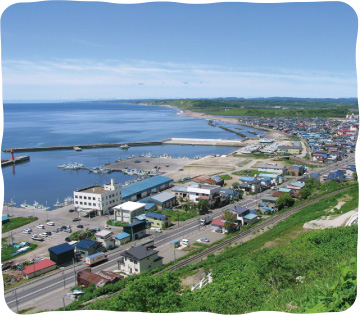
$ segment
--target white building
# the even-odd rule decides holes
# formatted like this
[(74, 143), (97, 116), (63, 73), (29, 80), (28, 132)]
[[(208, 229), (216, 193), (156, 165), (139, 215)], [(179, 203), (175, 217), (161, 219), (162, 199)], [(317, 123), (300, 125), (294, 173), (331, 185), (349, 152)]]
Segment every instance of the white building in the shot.
[(126, 222), (131, 223), (133, 218), (139, 215), (144, 214), (145, 214), (145, 208), (146, 204), (137, 202), (136, 202), (129, 201), (122, 204), (113, 207), (114, 211), (114, 220), (117, 221)]
[(156, 267), (161, 266), (163, 257), (158, 257), (158, 251), (152, 249), (144, 246), (136, 246), (138, 247), (133, 247), (121, 253), (120, 254), (121, 258), (119, 262), (120, 262), (120, 270), (125, 273), (130, 275), (135, 274), (139, 274), (139, 273), (147, 270), (151, 270)]
[(82, 189), (74, 191), (74, 204), (78, 211), (84, 212), (86, 213), (97, 212), (98, 215), (108, 214), (110, 209), (116, 205), (122, 202), (122, 189), (120, 184), (114, 183), (114, 179), (111, 179), (111, 183), (100, 186), (92, 186)]
[(210, 206), (214, 205), (217, 201), (220, 201), (221, 195), (220, 196), (221, 186), (214, 185), (198, 184), (193, 184), (195, 185), (190, 185), (187, 189), (189, 196), (189, 200), (196, 203), (200, 201), (201, 200), (208, 200)]

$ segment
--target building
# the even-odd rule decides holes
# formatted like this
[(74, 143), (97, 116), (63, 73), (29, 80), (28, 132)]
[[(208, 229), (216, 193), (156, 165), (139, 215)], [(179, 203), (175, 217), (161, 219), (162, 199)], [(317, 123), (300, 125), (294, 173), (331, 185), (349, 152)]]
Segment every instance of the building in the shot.
[(313, 178), (315, 183), (320, 183), (321, 175), (320, 173), (310, 173), (309, 176), (309, 178)]
[(137, 201), (158, 192), (165, 190), (169, 188), (173, 185), (173, 179), (163, 176), (156, 176), (138, 182), (136, 183), (125, 186), (122, 189), (122, 201)]
[(118, 246), (119, 246), (126, 243), (131, 241), (131, 235), (125, 232), (118, 234), (115, 236), (115, 245)]
[(123, 227), (123, 232), (125, 232), (131, 235), (131, 240), (134, 240), (139, 239), (146, 236), (146, 221), (139, 221), (137, 222), (133, 222)]
[(148, 247), (142, 246), (137, 246), (124, 251), (124, 252), (120, 253), (121, 257), (119, 261), (120, 266), (120, 270), (127, 274), (131, 275), (134, 274), (138, 274), (142, 272), (147, 270), (151, 270), (156, 267), (161, 266), (163, 257), (158, 256), (158, 251), (152, 249)]
[(56, 267), (57, 267), (55, 262), (49, 259), (44, 259), (32, 265), (28, 266), (22, 270), (23, 274), (24, 274), (24, 278), (29, 279), (39, 276), (48, 272), (56, 269)]
[(302, 149), (301, 145), (299, 146), (278, 146), (278, 152), (280, 153), (287, 154), (296, 155), (300, 154)]
[(131, 223), (134, 217), (145, 213), (145, 208), (146, 204), (137, 202), (128, 201), (124, 203), (119, 205), (118, 205), (113, 208), (114, 210), (114, 220), (124, 222)]
[(220, 186), (212, 185), (198, 184), (194, 184), (187, 187), (187, 188), (189, 195), (189, 200), (195, 203), (197, 203), (201, 200), (208, 200), (209, 204), (210, 207), (214, 206), (221, 202), (221, 196), (220, 194), (221, 188)]
[(74, 247), (68, 244), (68, 243), (64, 243), (53, 247), (48, 248), (50, 259), (58, 265), (62, 265), (66, 263), (72, 262), (75, 257), (74, 254)]
[(302, 176), (305, 172), (305, 167), (302, 165), (293, 165), (288, 167), (288, 174), (295, 176)]
[(100, 271), (98, 274), (92, 273), (91, 268), (86, 269), (78, 272), (77, 275), (77, 285), (86, 288), (90, 286), (92, 284), (94, 284), (96, 288), (102, 287), (107, 284), (116, 282), (123, 278), (123, 277), (115, 273), (108, 271)]
[(172, 189), (172, 192), (176, 194), (175, 195), (177, 199), (182, 198), (184, 199), (182, 200), (188, 200), (189, 198), (189, 193), (187, 187), (178, 186), (174, 186)]
[(267, 205), (265, 206), (271, 207), (275, 206), (276, 202), (276, 201), (278, 198), (279, 197), (275, 197), (270, 195), (266, 195), (261, 198), (261, 203)]
[[(224, 227), (226, 222), (222, 217), (216, 219), (211, 222), (211, 227), (212, 231), (218, 232), (221, 233), (226, 233), (230, 231)], [(240, 229), (240, 225), (239, 225), (236, 223), (230, 223), (231, 229), (229, 230), (233, 231)], [(236, 214), (232, 214), (235, 216), (236, 216)]]
[(82, 189), (74, 191), (74, 204), (78, 211), (86, 213), (96, 213), (100, 215), (108, 214), (110, 209), (116, 205), (122, 203), (122, 187), (119, 183), (114, 183), (114, 179), (111, 179), (111, 183), (101, 186), (92, 186)]
[(146, 220), (151, 223), (151, 227), (161, 228), (161, 229), (169, 227), (171, 225), (171, 221), (169, 216), (152, 212), (148, 212), (147, 214), (146, 212)]
[(101, 230), (95, 234), (96, 240), (97, 241), (101, 243), (102, 243), (103, 247), (107, 249), (111, 249), (115, 247), (115, 241), (113, 238), (113, 232), (106, 230)]
[(244, 216), (250, 213), (250, 211), (248, 208), (237, 205), (234, 205), (230, 207), (229, 210), (230, 211), (236, 215), (237, 222), (239, 226), (245, 225), (245, 221)]
[(270, 173), (278, 174), (283, 177), (286, 175), (287, 169), (286, 167), (274, 165), (262, 165), (258, 167), (258, 170), (259, 172)]
[(156, 205), (159, 210), (161, 209), (172, 208), (172, 206), (176, 205), (176, 196), (169, 192), (165, 191), (158, 194), (150, 196), (140, 200), (140, 202), (145, 203), (152, 203)]
[(239, 180), (240, 183), (239, 188), (247, 192), (259, 193), (261, 190), (261, 180), (253, 177), (243, 176), (239, 179)]
[(75, 251), (79, 253), (85, 257), (92, 255), (99, 252), (104, 252), (105, 250), (102, 243), (100, 242), (89, 239), (86, 239), (82, 240), (76, 244), (75, 245)]
[(6, 216), (2, 216), (2, 224), (4, 224), (10, 222), (10, 217)]

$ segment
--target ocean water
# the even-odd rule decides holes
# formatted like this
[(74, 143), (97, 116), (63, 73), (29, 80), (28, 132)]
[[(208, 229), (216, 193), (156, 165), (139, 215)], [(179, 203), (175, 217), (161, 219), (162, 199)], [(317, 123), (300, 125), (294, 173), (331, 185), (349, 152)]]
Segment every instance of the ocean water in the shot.
[[(241, 137), (217, 127), (209, 126), (207, 120), (176, 115), (180, 112), (172, 108), (103, 102), (79, 102), (80, 103), (34, 104), (4, 104), (4, 127), (2, 143), (2, 149), (20, 147), (87, 144), (99, 143), (148, 141), (156, 141), (172, 137), (177, 138), (235, 139)], [(156, 146), (133, 147), (125, 151), (118, 148), (94, 149), (85, 150), (78, 152), (71, 150), (32, 152), (16, 153), (16, 155), (30, 155), (30, 162), (2, 169), (4, 182), (4, 201), (9, 202), (11, 198), (18, 206), (25, 200), (31, 204), (36, 201), (53, 208), (58, 198), (61, 203), (67, 196), (72, 196), (74, 190), (96, 184), (103, 184), (113, 178), (117, 182), (124, 183), (133, 177), (117, 172), (104, 175), (92, 174), (85, 170), (75, 171), (67, 171), (57, 168), (58, 165), (77, 162), (89, 167), (112, 163), (120, 157), (125, 160), (127, 156), (148, 153), (156, 156), (166, 153), (174, 157), (185, 156), (192, 158), (198, 155), (203, 156), (211, 154), (226, 154), (232, 152), (235, 148), (208, 146), (189, 146), (162, 145)], [(236, 130), (250, 137), (255, 137), (246, 131), (254, 131), (261, 135), (265, 132), (246, 127), (228, 124), (216, 120), (216, 125), (222, 125), (232, 129), (239, 127), (243, 130)], [(2, 159), (8, 159), (10, 154), (2, 152)]]

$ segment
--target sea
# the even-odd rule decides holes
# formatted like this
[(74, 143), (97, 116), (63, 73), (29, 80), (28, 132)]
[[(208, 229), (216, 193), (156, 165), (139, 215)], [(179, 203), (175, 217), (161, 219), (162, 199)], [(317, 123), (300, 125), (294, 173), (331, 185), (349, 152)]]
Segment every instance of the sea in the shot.
[[(66, 102), (62, 103), (25, 103), (21, 104), (7, 103), (3, 104), (4, 122), (2, 149), (11, 148), (63, 145), (73, 145), (122, 142), (158, 141), (169, 138), (234, 139), (242, 138), (234, 133), (223, 130), (218, 126), (223, 126), (242, 133), (249, 137), (257, 137), (248, 131), (254, 131), (260, 135), (265, 135), (264, 131), (214, 120), (215, 126), (210, 126), (206, 119), (193, 118), (179, 115), (180, 111), (172, 108), (159, 106), (137, 105), (115, 102)], [(137, 156), (150, 153), (153, 157), (168, 153), (174, 158), (204, 156), (215, 154), (227, 154), (237, 149), (232, 147), (204, 146), (159, 145), (155, 146), (130, 147), (127, 151), (119, 148), (85, 149), (81, 151), (67, 150), (29, 152), (15, 153), (15, 156), (29, 155), (31, 161), (24, 163), (2, 168), (4, 184), (4, 202), (14, 201), (18, 208), (25, 200), (29, 205), (36, 201), (53, 210), (57, 201), (63, 202), (65, 198), (72, 196), (74, 190), (110, 182), (111, 178), (122, 184), (134, 178), (121, 172), (100, 175), (91, 173), (87, 170), (67, 171), (56, 166), (76, 162), (81, 163), (88, 167), (100, 166), (106, 163), (114, 163), (117, 158), (125, 159), (130, 155)], [(2, 152), (1, 159), (10, 159), (10, 154)]]

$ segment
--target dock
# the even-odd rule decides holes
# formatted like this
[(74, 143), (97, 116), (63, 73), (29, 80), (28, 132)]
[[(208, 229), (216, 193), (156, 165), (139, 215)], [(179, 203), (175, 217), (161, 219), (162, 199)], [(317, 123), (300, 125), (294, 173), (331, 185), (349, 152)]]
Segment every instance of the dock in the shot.
[(73, 150), (80, 151), (85, 149), (111, 148), (116, 147), (120, 148), (120, 146), (127, 145), (130, 147), (141, 146), (166, 145), (179, 145), (214, 146), (237, 147), (241, 147), (245, 146), (243, 142), (244, 139), (202, 139), (180, 138), (171, 138), (158, 141), (139, 142), (117, 143), (88, 144), (65, 145), (49, 146), (32, 147), (14, 148), (8, 148), (3, 150), (3, 152), (29, 152), (40, 151), (63, 150)]
[(13, 160), (2, 160), (1, 162), (1, 166), (3, 167), (10, 166), (16, 164), (22, 163), (30, 161), (30, 157), (28, 156), (19, 156), (21, 157), (17, 157)]

